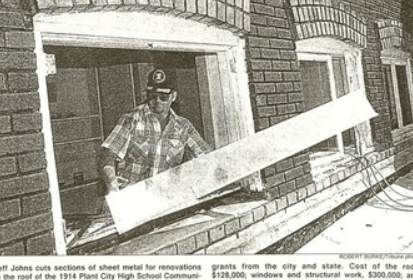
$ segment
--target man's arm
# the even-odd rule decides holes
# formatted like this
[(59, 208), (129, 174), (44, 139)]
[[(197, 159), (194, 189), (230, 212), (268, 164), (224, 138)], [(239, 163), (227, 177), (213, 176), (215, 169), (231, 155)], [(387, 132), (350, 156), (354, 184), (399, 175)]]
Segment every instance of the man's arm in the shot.
[(130, 113), (122, 116), (119, 120), (117, 124), (102, 145), (102, 176), (105, 183), (108, 188), (109, 192), (117, 191), (119, 190), (119, 186), (116, 174), (116, 163), (117, 158), (122, 159), (125, 157), (130, 140), (130, 134), (132, 130), (134, 121)]
[(203, 154), (209, 153), (212, 150), (209, 146), (200, 135), (197, 130), (193, 127), (193, 125), (189, 123), (188, 136), (188, 138), (187, 145), (190, 156), (193, 158), (197, 157)]
[(114, 192), (119, 190), (119, 187), (116, 175), (116, 167), (115, 163), (116, 159), (116, 155), (110, 150), (106, 148), (102, 148), (102, 177), (107, 187), (109, 192)]

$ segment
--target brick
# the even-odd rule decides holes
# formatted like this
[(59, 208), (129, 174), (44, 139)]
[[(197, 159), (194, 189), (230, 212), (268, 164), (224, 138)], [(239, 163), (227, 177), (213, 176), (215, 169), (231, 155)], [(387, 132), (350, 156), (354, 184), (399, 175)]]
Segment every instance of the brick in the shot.
[(294, 163), (292, 158), (288, 158), (288, 159), (283, 160), (279, 162), (276, 164), (276, 168), (278, 172), (282, 172), (289, 169), (294, 167)]
[(248, 49), (249, 58), (259, 58), (261, 57), (261, 53), (260, 48), (256, 48), (252, 47)]
[(272, 126), (288, 119), (290, 118), (286, 115), (279, 115), (281, 116), (270, 117), (270, 125)]
[(275, 167), (273, 166), (268, 166), (270, 167), (266, 167), (263, 171), (264, 173), (264, 177), (268, 177), (275, 174), (276, 172)]
[[(227, 6), (226, 9), (226, 22), (232, 25), (235, 25), (235, 11), (233, 7), (229, 6)], [(193, 11), (196, 12), (196, 11), (197, 10)]]
[(37, 75), (34, 73), (9, 73), (8, 75), (9, 89), (10, 91), (31, 90), (35, 90), (38, 88), (38, 84)]
[(15, 174), (17, 173), (17, 168), (16, 161), (15, 157), (9, 157), (5, 158), (0, 158), (0, 177), (3, 176), (5, 176)]
[[(270, 27), (256, 27), (258, 35), (260, 36), (267, 37), (276, 37), (277, 35), (276, 30), (274, 28)], [(278, 52), (278, 54), (278, 59), (280, 56)]]
[(254, 89), (256, 94), (265, 93), (274, 93), (275, 91), (275, 85), (272, 83), (257, 83), (255, 84), (254, 85)]
[(38, 93), (21, 93), (17, 94), (0, 94), (0, 111), (8, 111), (27, 110), (31, 109), (34, 110), (38, 110), (40, 105), (39, 101), (39, 97)]
[[(61, 8), (68, 8), (72, 7), (74, 3), (73, 2), (72, 0), (55, 0), (55, 6)], [(102, 3), (99, 1), (94, 1), (94, 3), (98, 5)], [(104, 4), (108, 4), (110, 3), (106, 3)]]
[(310, 196), (316, 193), (315, 183), (314, 185), (314, 183), (306, 187), (308, 196)]
[(51, 200), (50, 193), (41, 193), (43, 194), (38, 194), (31, 196), (22, 198), (22, 211), (24, 215), (32, 214), (41, 212), (48, 209), (51, 209)]
[(259, 107), (258, 110), (258, 116), (261, 117), (268, 117), (276, 114), (276, 110), (274, 106), (266, 106), (264, 107)]
[(0, 138), (0, 155), (5, 154), (10, 154), (27, 152), (37, 150), (43, 150), (44, 146), (43, 137), (44, 136), (40, 133), (36, 134), (33, 134), (14, 136)]
[(279, 104), (283, 104), (288, 102), (286, 94), (270, 94), (272, 95), (268, 95), (268, 104), (270, 105)]
[(267, 177), (265, 180), (268, 186), (269, 185), (270, 187), (274, 187), (279, 185), (280, 184), (285, 182), (285, 178), (283, 173), (280, 173), (273, 176)]
[(308, 173), (296, 179), (296, 184), (297, 188), (305, 187), (313, 182), (312, 175), (309, 173)]
[(283, 196), (289, 193), (294, 191), (295, 189), (295, 183), (294, 181), (290, 181), (279, 185), (280, 195)]
[(252, 73), (253, 77), (252, 78), (254, 82), (264, 82), (264, 74), (261, 72), (256, 72)]
[(291, 63), (290, 61), (290, 66), (291, 70), (296, 71), (300, 70), (299, 69), (299, 62), (297, 61), (292, 61)]
[(42, 121), (41, 114), (39, 113), (36, 113), (32, 114), (21, 114), (13, 115), (13, 130), (17, 132), (20, 132), (34, 130), (41, 130), (42, 126)]
[(285, 105), (279, 105), (277, 106), (277, 110), (279, 114), (290, 114), (295, 113), (297, 112), (294, 104), (287, 104)]
[(298, 196), (296, 192), (290, 192), (292, 193), (288, 193), (287, 196), (288, 206), (290, 206), (294, 204), (298, 201)]
[(294, 48), (294, 44), (293, 41), (284, 39), (269, 39), (270, 47), (278, 49), (292, 49)]
[(307, 196), (307, 192), (306, 188), (300, 188), (297, 190), (298, 198), (299, 201), (305, 199)]
[(226, 223), (225, 224), (225, 233), (227, 236), (231, 234), (239, 231), (240, 229), (240, 221), (237, 217), (237, 219), (232, 220)]
[(315, 188), (317, 193), (322, 191), (324, 189), (324, 185), (323, 182), (316, 182), (315, 184)]
[(240, 218), (240, 224), (241, 228), (244, 228), (252, 224), (253, 224), (254, 220), (253, 217), (253, 213), (251, 212), (246, 214), (241, 217)]
[(283, 28), (281, 27), (286, 27), (287, 23), (286, 25), (286, 20), (284, 19), (274, 18), (270, 18), (267, 20), (268, 26), (278, 27)]
[(191, 237), (179, 242), (177, 242), (177, 248), (178, 254), (188, 254), (194, 251), (195, 251), (196, 247), (195, 237)]
[(8, 133), (11, 132), (11, 121), (10, 116), (0, 116), (0, 134)]
[(290, 70), (291, 68), (291, 64), (289, 62), (285, 61), (273, 61), (272, 64), (272, 68), (275, 70)]
[(7, 247), (0, 248), (0, 256), (4, 256), (8, 255), (13, 256), (19, 255), (23, 255), (25, 254), (24, 250), (24, 246), (22, 242), (21, 242), (10, 245), (6, 246)]
[(177, 249), (175, 244), (171, 244), (173, 245), (170, 245), (159, 250), (154, 253), (156, 255), (176, 255), (177, 253)]
[(32, 174), (27, 176), (3, 180), (0, 185), (0, 199), (6, 198), (28, 193), (35, 192), (48, 189), (49, 187), (47, 174), (43, 173), (39, 174)]
[(49, 254), (53, 253), (55, 249), (54, 244), (54, 238), (52, 233), (48, 231), (48, 233), (28, 239), (27, 244), (27, 255), (38, 255)]
[(46, 161), (45, 154), (42, 150), (38, 152), (30, 153), (18, 156), (18, 160), (19, 168), (21, 172), (27, 172), (46, 168)]
[(253, 216), (254, 222), (256, 222), (263, 219), (265, 216), (266, 215), (265, 208), (264, 206), (259, 206), (261, 207), (258, 207), (252, 210), (253, 212)]
[(267, 23), (267, 19), (264, 17), (260, 15), (255, 14), (251, 14), (250, 17), (251, 23), (255, 25), (266, 25)]
[(286, 208), (287, 206), (287, 199), (286, 197), (282, 197), (280, 198), (275, 200), (277, 204), (277, 207), (279, 211)]
[(260, 130), (268, 128), (270, 126), (269, 119), (267, 118), (260, 118), (258, 121), (258, 127)]
[(323, 188), (327, 188), (331, 186), (331, 184), (330, 177), (326, 177), (328, 178), (324, 179), (322, 183), (323, 183)]
[(260, 106), (267, 105), (267, 96), (265, 95), (259, 95), (255, 97), (256, 103), (256, 105)]
[(283, 80), (286, 81), (300, 81), (300, 73), (298, 72), (284, 72), (283, 75)]
[[(44, 9), (53, 8), (55, 7), (55, 3), (54, 0), (39, 0), (41, 1), (37, 1), (38, 7), (40, 9)], [(89, 4), (89, 1), (88, 2)]]
[(221, 239), (225, 237), (225, 229), (224, 225), (220, 225), (220, 226), (213, 228), (209, 230), (209, 234), (211, 242), (213, 242), (217, 240)]
[[(293, 36), (290, 30), (281, 28), (278, 28), (277, 31), (278, 38), (285, 39), (292, 39), (293, 37)], [(283, 59), (294, 59), (296, 58), (294, 50), (287, 53), (287, 51), (285, 51), (281, 53), (282, 60)]]
[[(245, 15), (244, 18), (244, 30), (249, 31), (250, 31), (251, 27), (250, 21), (250, 17), (247, 15)], [(249, 1), (245, 1), (243, 2), (247, 2)], [(249, 11), (244, 11), (247, 12)]]
[(41, 215), (27, 218), (8, 223), (0, 226), (0, 243), (6, 243), (23, 238), (27, 236), (33, 235), (37, 233), (43, 232), (53, 227), (52, 217), (50, 213), (46, 213)]
[(21, 153), (28, 152), (36, 150), (43, 150), (44, 148), (44, 141), (43, 134), (41, 133), (37, 133), (35, 134), (30, 134), (26, 135), (18, 136), (16, 140), (18, 141), (18, 152)]
[(6, 32), (5, 35), (6, 47), (11, 48), (29, 48), (34, 49), (35, 45), (34, 34), (33, 32), (19, 31), (9, 31), (11, 32)]
[[(301, 92), (292, 92), (288, 93), (288, 101), (291, 103), (302, 102), (303, 100), (303, 96)], [(293, 90), (297, 90), (296, 89), (295, 85)]]
[(286, 11), (284, 9), (276, 8), (275, 7), (274, 12), (276, 17), (279, 18), (287, 18)]
[(254, 3), (256, 4), (252, 4), (253, 10), (255, 13), (267, 15), (274, 15), (274, 8), (270, 6)]
[(303, 167), (304, 173), (310, 173), (311, 171), (311, 166), (309, 162), (305, 163), (304, 162)]
[(301, 166), (299, 166), (294, 168), (293, 168), (285, 172), (285, 177), (287, 181), (289, 181), (298, 177), (304, 174), (303, 170)]
[(20, 216), (21, 214), (20, 207), (20, 203), (19, 199), (15, 199), (13, 200), (12, 200), (0, 202), (0, 221), (2, 221), (15, 218)]
[(310, 158), (309, 160), (309, 153), (304, 153), (302, 154), (301, 154), (294, 156), (293, 161), (294, 161), (294, 165), (296, 166), (301, 165), (305, 163), (309, 162)]
[(217, 1), (217, 19), (218, 19), (223, 22), (225, 22), (226, 18), (226, 12), (225, 14), (226, 9), (225, 4), (221, 2)]
[(275, 201), (271, 201), (265, 204), (266, 215), (268, 216), (274, 214), (278, 211), (276, 202)]
[(271, 200), (277, 198), (281, 197), (280, 196), (279, 189), (278, 187), (273, 187), (271, 188), (270, 186), (269, 190), (267, 187), (266, 191), (266, 195), (267, 199)]
[(0, 14), (0, 28), (23, 28), (25, 27), (24, 18), (22, 14), (21, 13), (5, 11), (1, 11)]
[(0, 69), (18, 69), (20, 70), (29, 69), (33, 70), (36, 69), (36, 61), (35, 56), (33, 53), (27, 52), (0, 52)]
[(282, 0), (265, 0), (265, 2), (266, 4), (274, 7), (283, 8), (284, 6), (284, 1)]
[(293, 90), (293, 84), (290, 82), (286, 82), (284, 83), (277, 83), (276, 85), (278, 93), (279, 92), (292, 92)]
[(272, 66), (271, 62), (267, 60), (263, 60), (251, 59), (251, 68), (254, 70), (269, 70), (273, 67)]
[(195, 234), (196, 246), (197, 248), (201, 248), (206, 246), (210, 243), (209, 242), (208, 232), (203, 232), (196, 235)]
[(262, 58), (275, 59), (280, 59), (280, 54), (279, 50), (266, 48), (262, 48), (261, 51)]
[(249, 37), (249, 46), (252, 47), (258, 47), (263, 48), (267, 47), (267, 49), (270, 45), (270, 43), (269, 39), (265, 38), (253, 37)]

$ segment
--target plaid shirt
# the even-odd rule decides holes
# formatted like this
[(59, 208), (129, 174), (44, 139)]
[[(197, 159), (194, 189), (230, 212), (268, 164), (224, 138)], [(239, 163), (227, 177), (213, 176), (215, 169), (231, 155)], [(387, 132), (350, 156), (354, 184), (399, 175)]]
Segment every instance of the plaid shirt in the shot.
[(150, 110), (146, 103), (137, 107), (134, 112), (123, 115), (102, 145), (102, 147), (110, 149), (123, 163), (119, 165), (118, 175), (132, 183), (140, 181), (179, 165), (183, 159), (184, 151), (188, 154), (190, 158), (193, 158), (210, 151), (208, 144), (202, 138), (190, 122), (186, 119), (175, 114), (171, 108), (169, 121), (162, 133), (158, 120)]

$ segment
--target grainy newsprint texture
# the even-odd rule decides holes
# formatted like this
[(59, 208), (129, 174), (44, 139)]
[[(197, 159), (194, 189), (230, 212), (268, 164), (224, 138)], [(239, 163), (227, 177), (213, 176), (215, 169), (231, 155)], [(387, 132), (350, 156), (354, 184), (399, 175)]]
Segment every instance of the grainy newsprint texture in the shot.
[(412, 56), (413, 4), (410, 0), (67, 0), (0, 0), (0, 255), (127, 255), (356, 253), (413, 253), (412, 227), (413, 109)]

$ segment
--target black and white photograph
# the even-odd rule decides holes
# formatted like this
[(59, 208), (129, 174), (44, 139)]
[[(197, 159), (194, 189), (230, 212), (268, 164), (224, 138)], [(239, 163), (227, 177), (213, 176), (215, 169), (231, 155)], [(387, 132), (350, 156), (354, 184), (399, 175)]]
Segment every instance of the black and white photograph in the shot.
[[(163, 255), (169, 256), (194, 255), (273, 255), (315, 256), (334, 253), (345, 261), (366, 254), (401, 254), (412, 264), (413, 254), (413, 100), (412, 66), (413, 42), (413, 0), (0, 0), (0, 263), (14, 256), (113, 256), (113, 266), (126, 255)], [(305, 277), (304, 275), (242, 274), (246, 271), (265, 269), (254, 265), (230, 266), (216, 261), (212, 278), (252, 279)], [(323, 275), (309, 274), (305, 278), (342, 278), (332, 271), (347, 268), (355, 272), (375, 268), (356, 262), (343, 268), (338, 264), (323, 265)], [(9, 278), (1, 273), (11, 269), (0, 266), (0, 280), (70, 280), (113, 279), (109, 276), (73, 276), (65, 274), (59, 278)], [(369, 278), (413, 278), (413, 266), (403, 266), (411, 274), (369, 274)], [(161, 279), (200, 279), (190, 274), (164, 275)], [(127, 278), (118, 275), (116, 279), (160, 279), (154, 276)], [(280, 269), (295, 271), (294, 264), (283, 263)], [(266, 263), (265, 270), (274, 272), (276, 264)], [(309, 261), (302, 269), (316, 269)]]

